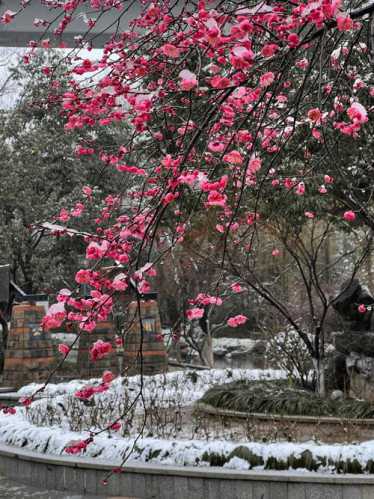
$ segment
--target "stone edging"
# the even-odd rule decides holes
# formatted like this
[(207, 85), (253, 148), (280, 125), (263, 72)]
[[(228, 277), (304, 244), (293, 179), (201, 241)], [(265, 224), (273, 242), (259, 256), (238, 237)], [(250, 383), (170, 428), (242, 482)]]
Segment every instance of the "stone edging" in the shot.
[(113, 475), (106, 487), (100, 483), (108, 471), (119, 465), (118, 462), (109, 463), (99, 459), (76, 457), (46, 455), (16, 447), (0, 444), (0, 470), (11, 479), (40, 487), (61, 490), (67, 490), (77, 493), (101, 494), (102, 498), (107, 494), (123, 496), (140, 499), (215, 499), (219, 497), (265, 499), (300, 499), (306, 497), (325, 497), (326, 494), (337, 499), (353, 499), (365, 497), (374, 497), (374, 475), (331, 475), (309, 472), (251, 471), (243, 471), (209, 467), (194, 468), (127, 462), (124, 473)]

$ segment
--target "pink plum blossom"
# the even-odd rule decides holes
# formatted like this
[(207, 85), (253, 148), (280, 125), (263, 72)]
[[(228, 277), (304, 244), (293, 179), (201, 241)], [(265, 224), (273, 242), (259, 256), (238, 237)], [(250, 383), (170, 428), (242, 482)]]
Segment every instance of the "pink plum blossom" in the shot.
[(183, 69), (179, 74), (180, 80), (181, 78), (180, 86), (182, 90), (187, 91), (191, 90), (197, 86), (198, 82), (195, 74), (190, 71), (186, 69)]
[(226, 203), (227, 199), (227, 196), (222, 194), (217, 191), (211, 191), (208, 196), (208, 199), (206, 203), (207, 206), (217, 206), (224, 207)]
[(4, 24), (8, 24), (12, 22), (14, 18), (17, 13), (8, 9), (8, 10), (5, 11), (0, 18), (0, 22)]
[(264, 88), (265, 87), (269, 86), (274, 82), (275, 76), (273, 72), (266, 72), (265, 74), (261, 75), (260, 80), (260, 86)]
[(360, 103), (356, 102), (355, 102), (348, 108), (347, 113), (349, 117), (354, 123), (358, 123), (361, 124), (367, 122), (368, 120), (367, 112), (365, 108)]
[(103, 358), (112, 352), (113, 348), (111, 344), (111, 343), (105, 341), (99, 340), (97, 340), (91, 347), (89, 351), (91, 360), (95, 361)]
[(193, 320), (202, 318), (204, 314), (204, 309), (202, 308), (193, 308), (188, 310), (187, 309), (186, 315), (188, 319), (188, 320), (192, 321)]
[(231, 288), (234, 293), (240, 293), (244, 290), (243, 289), (239, 283), (235, 283), (231, 285)]
[(180, 49), (179, 49), (175, 46), (169, 43), (167, 43), (161, 47), (161, 50), (163, 53), (165, 55), (172, 58), (178, 58), (180, 54)]
[(59, 353), (60, 353), (65, 356), (69, 353), (71, 349), (70, 348), (68, 345), (62, 343), (58, 345), (58, 349)]
[(345, 211), (343, 215), (344, 220), (349, 221), (347, 222), (352, 222), (356, 219), (356, 215), (353, 211), (349, 210), (350, 211)]
[(233, 150), (228, 153), (224, 155), (223, 159), (228, 163), (234, 164), (237, 165), (241, 165), (243, 162), (243, 158), (240, 152), (236, 150)]
[(240, 326), (246, 323), (248, 319), (245, 315), (238, 314), (240, 315), (237, 315), (228, 319), (227, 322), (228, 326), (235, 328)]

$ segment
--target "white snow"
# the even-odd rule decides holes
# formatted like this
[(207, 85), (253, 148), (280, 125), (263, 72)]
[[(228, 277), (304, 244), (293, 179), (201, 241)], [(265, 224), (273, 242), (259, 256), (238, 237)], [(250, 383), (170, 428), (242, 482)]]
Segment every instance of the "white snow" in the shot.
[(242, 349), (247, 350), (251, 350), (256, 343), (258, 343), (258, 340), (247, 338), (235, 338), (224, 337), (220, 338), (213, 338), (212, 340), (213, 350), (220, 348), (223, 348), (233, 350), (237, 350)]
[[(203, 396), (207, 389), (216, 384), (221, 384), (242, 379), (252, 380), (281, 378), (285, 376), (284, 372), (279, 370), (241, 369), (215, 369), (203, 371), (195, 371), (191, 369), (144, 377), (137, 376), (116, 378), (111, 384), (109, 390), (94, 395), (86, 405), (74, 396), (75, 392), (91, 386), (99, 386), (101, 379), (83, 380), (74, 380), (66, 383), (49, 384), (39, 398), (27, 409), (26, 420), (36, 425), (45, 426), (57, 425), (67, 430), (81, 431), (90, 430), (94, 431), (98, 428), (105, 428), (119, 418), (126, 421), (131, 434), (135, 434), (143, 425), (143, 416), (145, 411), (154, 416), (147, 419), (145, 430), (147, 436), (192, 438), (205, 436), (205, 429), (195, 423), (190, 413), (192, 404)], [(23, 397), (29, 397), (44, 385), (32, 384), (18, 390), (18, 394)], [(226, 438), (224, 428), (221, 435)], [(220, 437), (221, 433), (214, 435)], [(124, 435), (127, 429), (123, 429)]]
[[(134, 376), (126, 378), (119, 377), (114, 380), (109, 391), (98, 396), (106, 398), (114, 395), (122, 395), (125, 386), (129, 392), (137, 393), (142, 382), (143, 386), (143, 395), (145, 399), (154, 398), (156, 394), (159, 400), (165, 400), (176, 399), (182, 402), (186, 406), (201, 398), (207, 389), (214, 384), (221, 384), (242, 379), (254, 380), (259, 379), (278, 379), (286, 377), (282, 370), (266, 369), (215, 369), (200, 371), (190, 370), (178, 371), (150, 376), (145, 376), (142, 381), (140, 376)], [(96, 385), (100, 383), (101, 379), (93, 379), (89, 380), (73, 380), (69, 382), (56, 384), (49, 383), (42, 394), (49, 396), (64, 395), (72, 395), (77, 391), (88, 385)], [(44, 385), (33, 383), (19, 389), (17, 393), (23, 397), (31, 396), (35, 391)]]
[(234, 456), (226, 463), (225, 463), (223, 467), (226, 468), (240, 470), (247, 470), (251, 467), (247, 461), (236, 456)]
[[(123, 436), (113, 431), (106, 431), (94, 438), (94, 442), (88, 446), (84, 455), (90, 457), (104, 459), (116, 465), (120, 464), (124, 456), (134, 447), (130, 460), (170, 465), (209, 466), (209, 462), (204, 459), (204, 453), (213, 453), (224, 456), (227, 461), (224, 467), (241, 470), (250, 469), (250, 464), (244, 459), (237, 456), (227, 457), (237, 446), (244, 446), (266, 462), (271, 456), (284, 461), (291, 455), (298, 456), (307, 449), (320, 462), (322, 457), (336, 461), (356, 459), (363, 466), (374, 457), (374, 440), (358, 444), (319, 444), (315, 442), (296, 443), (280, 442), (269, 443), (255, 442), (236, 442), (222, 439), (152, 438), (138, 434), (135, 427), (129, 426), (128, 436)], [(89, 431), (77, 432), (71, 431), (65, 419), (61, 418), (61, 424), (41, 425), (32, 424), (27, 414), (38, 408), (44, 410), (49, 403), (56, 411), (71, 398), (75, 391), (89, 384), (93, 385), (99, 383), (98, 379), (88, 381), (76, 380), (66, 383), (50, 385), (44, 390), (47, 398), (33, 402), (29, 408), (19, 407), (15, 415), (0, 413), (0, 442), (48, 454), (61, 455), (71, 442), (90, 437)], [(143, 378), (143, 392), (145, 403), (156, 400), (159, 407), (168, 407), (177, 400), (186, 407), (196, 401), (211, 385), (241, 379), (278, 378), (283, 376), (284, 372), (271, 370), (225, 369), (216, 369), (209, 371), (181, 371)], [(120, 377), (114, 380), (109, 391), (95, 395), (95, 402), (113, 400), (117, 403), (118, 397), (125, 396), (134, 401), (141, 385), (140, 375), (125, 379)], [(33, 384), (22, 388), (18, 393), (24, 396), (30, 396), (40, 385)], [(332, 465), (321, 465), (319, 471), (334, 472)], [(95, 431), (95, 427), (88, 430)]]
[[(247, 448), (265, 461), (271, 456), (284, 461), (292, 454), (297, 458), (304, 451), (309, 450), (315, 458), (319, 460), (324, 457), (336, 461), (356, 459), (363, 466), (374, 457), (374, 441), (370, 441), (359, 444), (332, 444), (326, 445), (308, 442), (302, 444), (281, 442), (275, 443), (268, 443), (250, 442), (236, 443), (225, 441), (179, 440), (167, 440), (151, 438), (141, 438), (135, 441), (136, 437), (126, 438), (111, 434), (98, 436), (86, 450), (85, 457), (97, 457), (108, 461), (114, 465), (118, 465), (130, 449), (135, 446), (130, 460), (169, 465), (194, 466), (210, 466), (207, 462), (203, 460), (203, 453), (215, 453), (227, 457), (239, 445)], [(89, 438), (89, 432), (77, 433), (55, 428), (37, 427), (24, 420), (23, 408), (17, 415), (0, 415), (0, 442), (40, 452), (57, 455), (63, 454), (65, 446), (74, 440)], [(224, 466), (233, 469), (250, 469), (249, 463), (243, 459), (233, 456)], [(321, 466), (319, 471), (324, 471), (330, 473), (334, 471), (330, 466)], [(257, 465), (256, 469), (264, 468)]]

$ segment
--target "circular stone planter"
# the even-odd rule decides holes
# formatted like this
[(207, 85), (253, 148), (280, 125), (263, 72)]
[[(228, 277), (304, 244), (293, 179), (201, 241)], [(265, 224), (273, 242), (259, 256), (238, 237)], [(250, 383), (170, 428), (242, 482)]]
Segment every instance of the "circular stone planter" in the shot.
[(110, 463), (97, 459), (64, 457), (40, 454), (35, 452), (0, 444), (0, 471), (10, 479), (36, 486), (69, 491), (82, 494), (95, 494), (101, 497), (124, 497), (128, 499), (214, 499), (222, 498), (233, 499), (366, 499), (374, 498), (374, 475), (330, 475), (318, 473), (235, 471), (227, 469), (208, 467), (199, 468), (144, 464), (128, 462), (123, 473), (113, 475), (106, 486), (102, 485), (101, 481), (109, 471), (120, 463)]
[(245, 419), (250, 433), (256, 436), (256, 440), (263, 439), (271, 440), (278, 439), (299, 442), (303, 442), (314, 440), (326, 443), (345, 443), (362, 442), (374, 439), (374, 419), (357, 419), (330, 417), (323, 417), (288, 415), (269, 414), (261, 413), (249, 413), (224, 409), (220, 409), (208, 404), (199, 402), (194, 405), (195, 412), (211, 418), (218, 418), (224, 421), (225, 425), (230, 426), (230, 421), (241, 420)]

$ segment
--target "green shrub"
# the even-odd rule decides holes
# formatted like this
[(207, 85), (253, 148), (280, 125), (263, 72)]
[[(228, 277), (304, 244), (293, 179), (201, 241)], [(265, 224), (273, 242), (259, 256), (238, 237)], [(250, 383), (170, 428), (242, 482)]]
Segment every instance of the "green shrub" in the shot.
[(302, 388), (296, 385), (290, 386), (288, 382), (283, 380), (263, 381), (248, 381), (242, 380), (222, 385), (213, 387), (206, 392), (200, 401), (220, 409), (225, 409), (251, 413), (259, 413), (283, 415), (292, 415), (322, 417), (336, 417), (358, 419), (374, 417), (374, 403), (357, 400), (342, 400), (334, 401), (320, 397), (317, 393)]
[[(205, 451), (201, 457), (201, 461), (208, 462), (212, 466), (222, 467), (234, 457), (242, 459), (248, 463), (251, 469), (255, 467), (262, 466), (267, 470), (276, 470), (281, 471), (291, 469), (304, 469), (310, 471), (317, 471), (321, 468), (330, 467), (340, 474), (347, 473), (357, 474), (370, 473), (374, 473), (374, 460), (370, 460), (363, 467), (357, 459), (346, 459), (348, 460), (339, 459), (336, 461), (325, 456), (314, 456), (311, 451), (305, 450), (298, 455), (290, 454), (286, 460), (272, 456), (268, 457), (265, 462), (262, 456), (255, 453), (247, 447), (243, 445), (239, 445), (227, 456), (214, 452)], [(199, 458), (195, 464), (200, 462)]]
[(229, 459), (224, 456), (223, 454), (219, 454), (219, 453), (205, 451), (202, 456), (202, 461), (207, 462), (212, 466), (217, 466), (222, 467)]
[(247, 447), (243, 446), (238, 446), (230, 453), (228, 457), (228, 461), (234, 457), (236, 457), (244, 460), (248, 462), (251, 468), (253, 467), (260, 466), (264, 465), (264, 461), (262, 457), (255, 454), (249, 449)]

